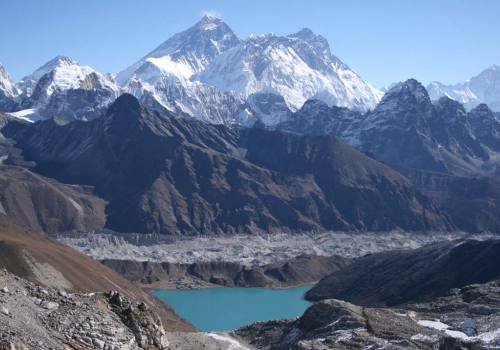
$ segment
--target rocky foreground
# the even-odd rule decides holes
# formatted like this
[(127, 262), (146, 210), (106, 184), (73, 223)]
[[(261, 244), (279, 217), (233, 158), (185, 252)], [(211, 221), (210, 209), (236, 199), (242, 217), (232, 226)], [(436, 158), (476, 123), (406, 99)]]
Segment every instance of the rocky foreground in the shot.
[(117, 292), (107, 294), (97, 293), (68, 293), (64, 291), (41, 287), (10, 274), (3, 269), (0, 273), (0, 343), (4, 348), (55, 349), (64, 349), (68, 348), (79, 349), (91, 348), (102, 349), (137, 349), (142, 348), (163, 349), (169, 344), (160, 319), (143, 303), (135, 303)]
[(223, 334), (185, 333), (166, 331), (156, 313), (145, 303), (131, 299), (115, 291), (104, 293), (69, 293), (61, 289), (45, 288), (15, 276), (2, 269), (0, 273), (0, 350), (29, 349), (45, 350), (74, 349), (103, 349), (107, 350), (160, 349), (166, 350), (173, 349), (243, 350), (247, 349), (234, 339)]
[(500, 347), (500, 280), (481, 285), (471, 285), (458, 289), (452, 289), (446, 297), (439, 298), (431, 302), (407, 305), (403, 308), (369, 308), (334, 299), (323, 300), (313, 305), (298, 320), (274, 321), (254, 324), (239, 330), (235, 334), (246, 339), (257, 349), (283, 350), (287, 349), (300, 350), (313, 349), (317, 350), (336, 349), (438, 349), (442, 350), (461, 349), (496, 349)]

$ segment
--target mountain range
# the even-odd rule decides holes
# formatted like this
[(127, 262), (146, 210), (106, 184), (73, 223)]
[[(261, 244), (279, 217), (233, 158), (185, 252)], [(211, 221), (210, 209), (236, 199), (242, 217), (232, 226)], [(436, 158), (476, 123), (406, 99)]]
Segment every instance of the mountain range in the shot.
[(172, 234), (221, 233), (261, 231), (359, 230), (382, 230), (401, 228), (410, 230), (445, 229), (452, 227), (447, 217), (417, 191), (405, 177), (332, 136), (305, 136), (257, 128), (233, 129), (219, 125), (208, 125), (193, 118), (179, 118), (167, 112), (161, 113), (140, 104), (134, 96), (125, 94), (115, 101), (104, 116), (90, 122), (75, 122), (61, 126), (52, 120), (32, 124), (10, 119), (0, 132), (15, 145), (5, 150), (4, 164), (29, 164), (32, 171), (64, 183), (93, 186), (93, 193), (106, 200), (106, 227), (121, 232), (156, 232)]
[[(15, 84), (4, 69), (0, 69), (0, 106), (6, 113), (0, 117), (0, 156), (6, 170), (17, 177), (22, 185), (3, 179), (3, 209), (36, 229), (52, 231), (104, 227), (125, 232), (155, 232), (181, 234), (264, 231), (357, 230), (384, 230), (398, 228), (407, 230), (460, 229), (470, 231), (499, 230), (499, 191), (500, 124), (495, 113), (483, 102), (471, 109), (446, 96), (434, 99), (435, 94), (413, 79), (393, 85), (383, 96), (331, 53), (327, 40), (307, 29), (284, 37), (270, 34), (241, 39), (220, 18), (206, 17), (187, 30), (174, 35), (114, 78), (60, 55)], [(471, 86), (494, 90), (496, 67), (477, 77)], [(35, 214), (52, 191), (59, 206)], [(61, 223), (51, 221), (52, 212), (63, 209), (67, 215)], [(17, 185), (27, 189), (23, 198), (12, 195)], [(49, 184), (41, 192), (38, 184)]]
[[(270, 126), (287, 120), (288, 113), (297, 111), (309, 100), (320, 100), (329, 106), (344, 107), (354, 111), (363, 112), (374, 110), (384, 93), (370, 85), (332, 53), (326, 39), (306, 28), (286, 36), (267, 34), (241, 39), (219, 18), (206, 16), (189, 29), (176, 34), (114, 77), (108, 74), (102, 74), (67, 57), (61, 56), (56, 57), (16, 83), (12, 81), (4, 68), (0, 66), (0, 111), (13, 112), (16, 117), (38, 120), (55, 117), (61, 122), (76, 120), (88, 120), (98, 117), (120, 93), (127, 92), (133, 94), (143, 103), (155, 109), (187, 114), (210, 123), (251, 125), (258, 119)], [(469, 110), (482, 103), (487, 104), (493, 111), (500, 109), (498, 86), (500, 70), (497, 66), (492, 66), (466, 82), (454, 85), (445, 85), (434, 81), (427, 88), (432, 101), (445, 96), (461, 102)], [(268, 111), (260, 109), (258, 105), (266, 105)]]
[[(111, 75), (102, 74), (87, 66), (83, 66), (67, 57), (59, 56), (48, 62), (15, 85), (4, 70), (0, 69), (0, 106), (4, 112), (16, 112), (15, 116), (36, 120), (56, 117), (62, 122), (74, 120), (88, 120), (96, 117), (122, 92), (132, 93), (147, 105), (158, 110), (164, 109), (176, 113), (182, 112), (207, 122), (228, 125), (236, 123), (250, 125), (260, 118), (259, 111), (250, 108), (254, 103), (245, 103), (249, 97), (253, 101), (263, 98), (267, 101), (279, 101), (267, 95), (280, 95), (289, 109), (296, 110), (309, 98), (318, 98), (328, 103), (364, 111), (374, 107), (381, 98), (382, 93), (364, 81), (350, 68), (331, 53), (327, 40), (307, 29), (284, 37), (269, 34), (242, 39), (238, 38), (228, 25), (218, 18), (206, 16), (192, 27), (171, 37), (138, 61), (116, 75), (116, 82)], [(264, 118), (269, 123), (273, 123), (274, 118)]]
[(467, 176), (490, 174), (497, 172), (500, 141), (500, 124), (488, 106), (482, 104), (467, 112), (461, 104), (447, 97), (443, 97), (433, 102), (423, 85), (413, 79), (395, 85), (387, 92), (375, 109), (364, 114), (344, 108), (334, 106), (330, 107), (321, 101), (310, 100), (298, 111), (290, 116), (287, 121), (277, 124), (276, 128), (285, 131), (315, 135), (330, 134), (343, 139), (350, 144), (401, 171), (416, 169), (456, 175)]
[[(393, 85), (383, 94), (365, 81), (333, 54), (326, 39), (306, 28), (286, 36), (268, 34), (241, 39), (221, 19), (207, 16), (186, 31), (178, 33), (115, 76), (107, 75), (60, 55), (16, 83), (0, 65), (0, 332), (0, 349), (182, 349), (441, 349), (445, 350), (494, 348), (500, 346), (500, 240), (490, 237), (500, 232), (500, 162), (499, 67), (494, 66), (466, 82), (448, 87), (435, 81), (426, 88), (413, 78)], [(261, 322), (227, 333), (198, 333), (169, 307), (141, 289), (186, 288), (216, 285), (230, 287), (288, 287), (318, 282), (305, 296), (314, 302), (300, 318)], [(84, 251), (91, 245), (102, 251), (105, 240), (119, 259), (98, 262), (52, 239), (63, 237)], [(469, 233), (480, 233), (478, 240), (433, 241), (465, 236)], [(304, 255), (307, 239), (314, 236), (314, 254)], [(180, 244), (187, 250), (174, 252)]]

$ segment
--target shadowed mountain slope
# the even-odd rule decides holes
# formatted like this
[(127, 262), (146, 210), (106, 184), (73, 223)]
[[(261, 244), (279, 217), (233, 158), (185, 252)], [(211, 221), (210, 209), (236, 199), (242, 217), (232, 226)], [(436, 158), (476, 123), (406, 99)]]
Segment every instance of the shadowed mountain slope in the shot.
[(277, 231), (336, 230), (384, 230), (399, 228), (410, 230), (445, 229), (452, 227), (447, 218), (440, 213), (431, 202), (414, 190), (410, 182), (400, 174), (355, 150), (346, 144), (330, 136), (316, 137), (302, 136), (255, 128), (237, 131), (222, 126), (208, 125), (196, 120), (151, 111), (143, 106), (132, 95), (122, 95), (110, 108), (104, 117), (90, 122), (76, 122), (61, 126), (49, 120), (29, 125), (11, 121), (1, 130), (5, 136), (14, 140), (26, 159), (36, 163), (34, 171), (66, 183), (94, 186), (96, 194), (109, 202), (106, 211), (108, 228), (125, 232), (156, 232), (174, 234), (198, 234), (248, 232), (256, 230)]
[(332, 298), (345, 300), (364, 306), (393, 306), (411, 302), (427, 301), (446, 294), (451, 288), (459, 288), (469, 284), (489, 282), (500, 278), (500, 272), (498, 268), (500, 261), (500, 240), (475, 241), (471, 240), (438, 243), (429, 245), (415, 250), (403, 251), (393, 251), (374, 254), (357, 259), (354, 263), (322, 280), (305, 295), (308, 300), (319, 300)]

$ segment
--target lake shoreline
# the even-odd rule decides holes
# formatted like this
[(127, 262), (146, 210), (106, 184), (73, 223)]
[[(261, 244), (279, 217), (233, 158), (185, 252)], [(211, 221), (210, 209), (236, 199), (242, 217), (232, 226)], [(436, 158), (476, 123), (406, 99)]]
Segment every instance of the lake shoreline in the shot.
[(200, 332), (229, 332), (253, 323), (279, 319), (292, 319), (300, 316), (312, 303), (304, 299), (305, 292), (311, 288), (311, 283), (300, 287), (279, 289), (275, 288), (255, 287), (250, 288), (244, 287), (223, 287), (188, 290), (158, 290), (150, 291), (151, 295), (174, 309), (177, 314), (190, 323)]
[(312, 255), (301, 255), (290, 259), (270, 264), (251, 267), (235, 262), (216, 261), (210, 262), (198, 262), (190, 264), (179, 264), (167, 262), (159, 263), (149, 261), (143, 262), (124, 260), (103, 260), (102, 263), (145, 289), (164, 290), (185, 290), (227, 287), (263, 287), (277, 289), (287, 289), (315, 283), (325, 277), (345, 267), (351, 263), (351, 259), (339, 256), (333, 256), (329, 257)]
[(151, 295), (156, 291), (184, 291), (201, 290), (210, 289), (231, 288), (235, 288), (252, 289), (259, 288), (273, 290), (285, 290), (304, 287), (311, 286), (311, 288), (319, 282), (319, 280), (316, 281), (303, 283), (295, 285), (289, 285), (281, 287), (273, 286), (226, 286), (214, 284), (209, 285), (201, 287), (185, 288), (170, 287), (164, 288), (158, 287), (152, 287), (149, 285), (140, 285), (140, 288), (147, 293)]

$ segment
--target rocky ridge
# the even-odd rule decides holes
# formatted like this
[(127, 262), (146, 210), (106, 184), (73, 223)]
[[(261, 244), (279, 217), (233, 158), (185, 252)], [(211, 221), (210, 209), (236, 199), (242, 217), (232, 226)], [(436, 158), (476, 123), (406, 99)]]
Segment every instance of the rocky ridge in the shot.
[(425, 88), (416, 80), (412, 79), (395, 85), (387, 92), (374, 110), (363, 114), (336, 107), (330, 107), (319, 101), (309, 101), (286, 121), (275, 128), (292, 132), (319, 135), (330, 134), (340, 138), (366, 153), (401, 171), (418, 169), (461, 176), (481, 176), (494, 174), (497, 168), (500, 124), (495, 118), (494, 114), (487, 106), (483, 104), (467, 112), (460, 103), (445, 97), (433, 102)]
[(211, 286), (240, 287), (259, 287), (278, 288), (289, 287), (316, 282), (322, 278), (350, 264), (350, 259), (339, 256), (328, 257), (304, 255), (300, 255), (289, 260), (260, 266), (246, 266), (239, 263), (214, 261), (210, 262), (196, 262), (191, 264), (159, 263), (147, 261), (142, 262), (126, 260), (101, 260), (101, 262), (129, 280), (149, 289), (187, 289)]

